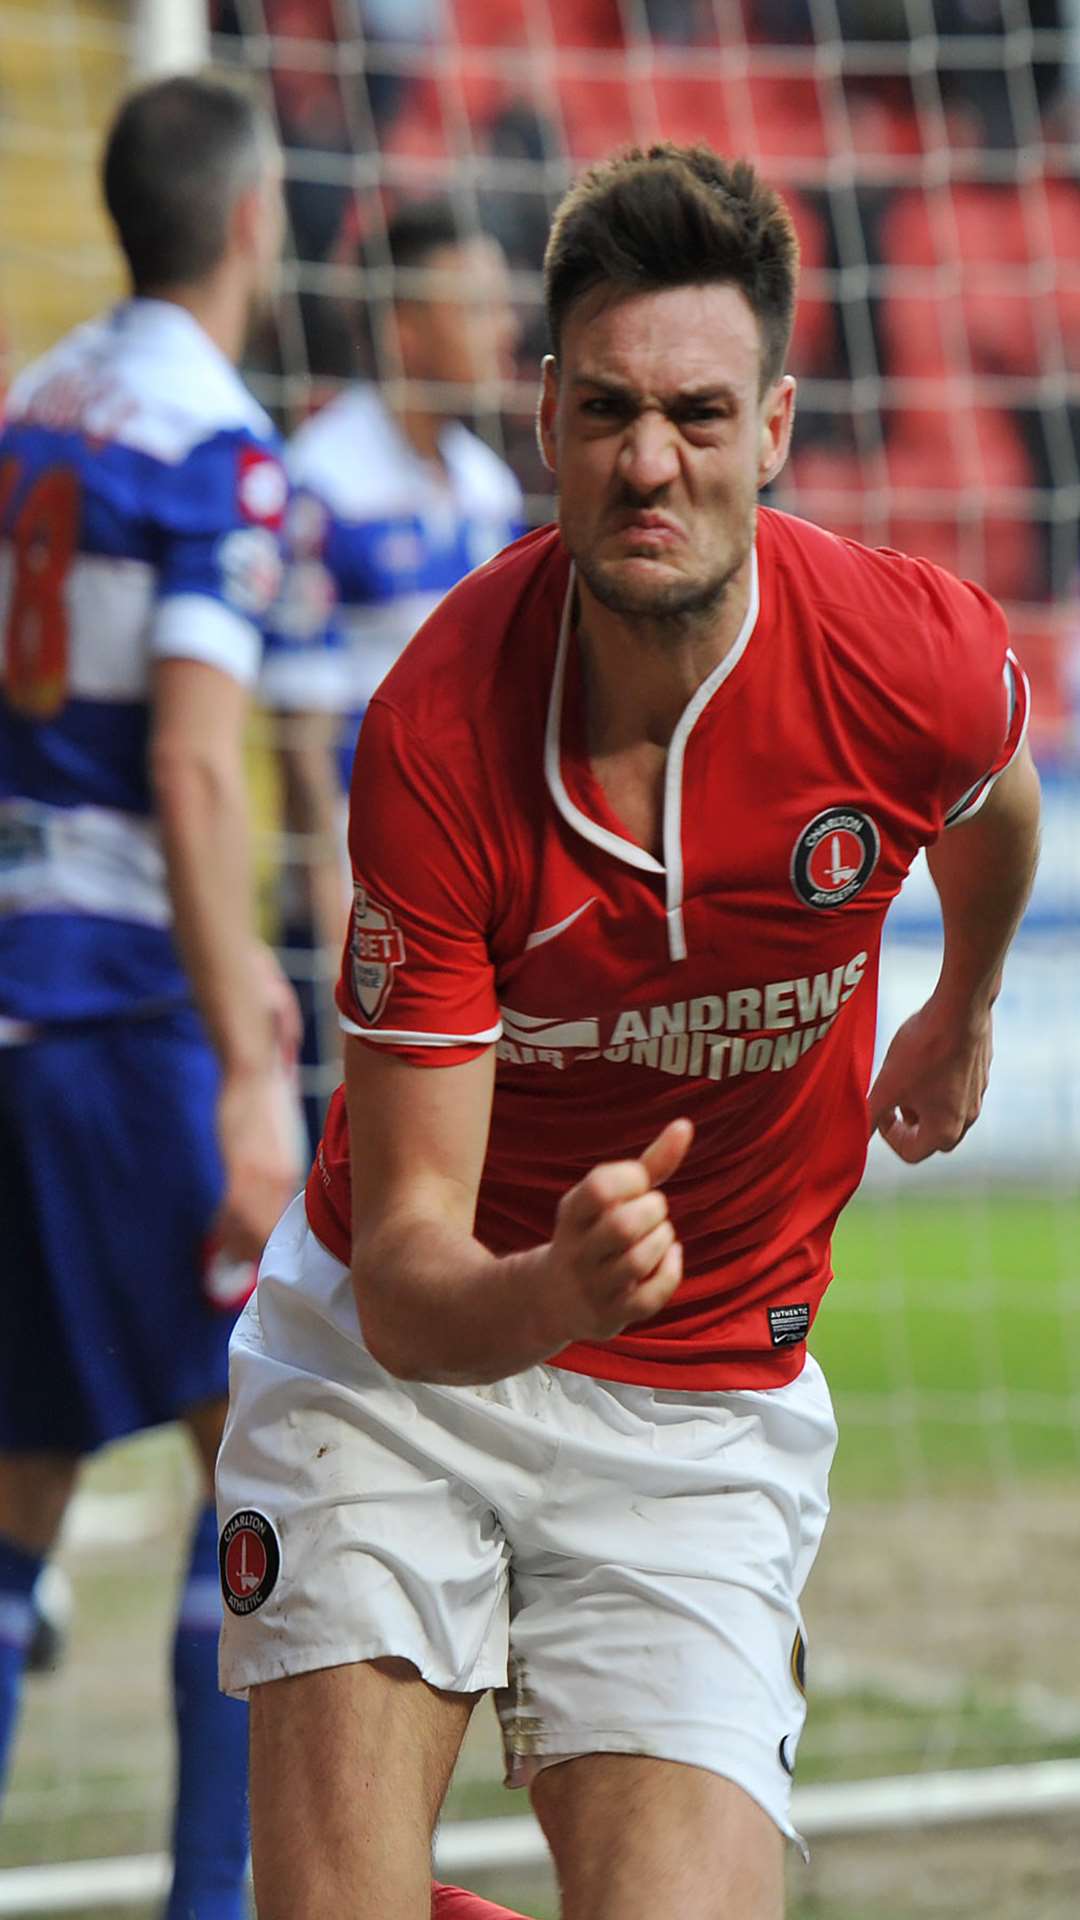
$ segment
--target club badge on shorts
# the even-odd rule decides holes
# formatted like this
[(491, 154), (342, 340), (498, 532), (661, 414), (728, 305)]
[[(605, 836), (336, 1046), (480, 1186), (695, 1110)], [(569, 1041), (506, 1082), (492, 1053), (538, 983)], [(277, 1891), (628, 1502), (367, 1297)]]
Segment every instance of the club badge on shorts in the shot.
[(877, 827), (867, 814), (855, 808), (834, 807), (821, 812), (800, 832), (791, 857), (791, 883), (796, 896), (804, 904), (817, 909), (833, 909), (842, 906), (862, 890), (876, 867), (880, 851), (880, 839)]
[(234, 1615), (245, 1616), (259, 1609), (271, 1594), (279, 1576), (281, 1561), (280, 1544), (272, 1522), (256, 1509), (242, 1509), (233, 1514), (222, 1529), (219, 1545), (219, 1562), (222, 1593), (225, 1604)]
[(395, 970), (405, 959), (404, 939), (389, 910), (373, 897), (362, 884), (355, 886), (350, 941), (352, 983), (355, 1000), (365, 1019), (373, 1025), (381, 1015), (391, 989)]

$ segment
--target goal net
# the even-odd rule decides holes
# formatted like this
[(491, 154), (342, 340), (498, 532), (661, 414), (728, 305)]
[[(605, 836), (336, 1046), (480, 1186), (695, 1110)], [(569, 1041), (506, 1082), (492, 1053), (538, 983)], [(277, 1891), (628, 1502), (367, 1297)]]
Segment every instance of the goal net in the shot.
[[(521, 336), (514, 383), (478, 391), (469, 423), (512, 465), (534, 524), (551, 514), (549, 479), (534, 448), (532, 418), (543, 331), (539, 263), (549, 217), (576, 169), (620, 145), (671, 137), (750, 155), (786, 196), (801, 240), (802, 296), (790, 363), (800, 382), (795, 446), (774, 503), (858, 539), (920, 553), (985, 586), (1005, 604), (1035, 694), (1032, 735), (1047, 801), (1042, 871), (998, 1009), (995, 1077), (983, 1119), (958, 1153), (913, 1173), (872, 1147), (867, 1182), (837, 1235), (836, 1276), (814, 1343), (833, 1385), (841, 1429), (830, 1532), (807, 1597), (811, 1707), (798, 1770), (800, 1791), (903, 1778), (868, 1821), (935, 1818), (920, 1780), (983, 1778), (952, 1800), (955, 1834), (912, 1853), (904, 1839), (826, 1846), (793, 1897), (794, 1914), (1065, 1914), (1078, 1871), (1074, 1840), (1047, 1814), (1032, 1845), (1011, 1825), (1074, 1793), (1080, 1743), (1075, 1486), (1080, 1457), (1080, 1200), (1080, 624), (1076, 596), (1080, 484), (1080, 7), (1072, 0), (317, 0), (177, 0), (220, 62), (264, 81), (286, 153), (290, 241), (277, 317), (255, 343), (249, 379), (288, 432), (356, 373), (387, 381), (388, 221), (406, 201), (446, 192), (506, 249)], [(33, 1684), (0, 1850), (5, 1866), (161, 1847), (167, 1782), (164, 1670), (144, 1623), (164, 1628), (188, 1482), (173, 1450), (157, 1439), (102, 1463), (66, 1550), (77, 1579), (77, 1643), (68, 1669)], [(0, 0), (1, 344), (13, 368), (114, 293), (119, 275), (91, 191), (100, 129), (155, 15), (115, 0)], [(883, 1038), (926, 996), (939, 951), (933, 888), (918, 869), (890, 918), (882, 1002)], [(305, 865), (303, 837), (283, 830), (276, 725), (267, 715), (254, 756), (269, 922), (284, 929), (291, 878)], [(493, 1743), (480, 1731), (454, 1807), (495, 1813)], [(325, 1022), (307, 1085), (317, 1103), (336, 1082), (337, 1057)], [(321, 995), (319, 955), (289, 939), (288, 964)], [(976, 1846), (963, 1831), (981, 1812), (995, 1814)], [(1004, 1767), (1017, 1768), (1013, 1797), (995, 1800)], [(158, 1668), (125, 1659), (128, 1636)]]

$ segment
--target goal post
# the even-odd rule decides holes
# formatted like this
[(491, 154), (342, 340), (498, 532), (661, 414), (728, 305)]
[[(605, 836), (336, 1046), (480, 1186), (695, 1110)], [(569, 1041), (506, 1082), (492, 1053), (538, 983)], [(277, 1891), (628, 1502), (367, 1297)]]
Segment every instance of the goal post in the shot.
[(210, 49), (209, 24), (205, 0), (133, 0), (132, 45), (131, 63), (134, 76), (139, 79), (149, 79), (172, 72), (197, 70), (207, 65)]

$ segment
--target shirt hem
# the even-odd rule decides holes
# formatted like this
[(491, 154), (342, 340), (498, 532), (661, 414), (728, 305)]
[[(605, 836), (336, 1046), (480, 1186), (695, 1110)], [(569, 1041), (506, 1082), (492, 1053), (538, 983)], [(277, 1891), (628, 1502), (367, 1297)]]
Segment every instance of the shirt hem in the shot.
[(776, 1353), (716, 1350), (700, 1358), (690, 1358), (692, 1349), (683, 1349), (687, 1357), (675, 1362), (627, 1355), (607, 1348), (593, 1351), (577, 1346), (566, 1349), (546, 1362), (549, 1366), (618, 1384), (686, 1391), (712, 1392), (779, 1388), (789, 1385), (800, 1376), (808, 1356), (805, 1341), (787, 1346)]

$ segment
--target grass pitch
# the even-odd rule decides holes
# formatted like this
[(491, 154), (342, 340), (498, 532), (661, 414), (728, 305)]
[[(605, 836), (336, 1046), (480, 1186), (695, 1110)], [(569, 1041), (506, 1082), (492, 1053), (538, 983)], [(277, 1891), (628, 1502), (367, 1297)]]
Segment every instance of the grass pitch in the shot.
[(1080, 1451), (1080, 1198), (1059, 1193), (999, 1193), (856, 1199), (841, 1221), (834, 1246), (835, 1279), (821, 1310), (811, 1343), (827, 1374), (837, 1406), (841, 1435), (834, 1486), (887, 1496), (898, 1491), (961, 1483), (997, 1484), (1030, 1474), (1076, 1473)]

